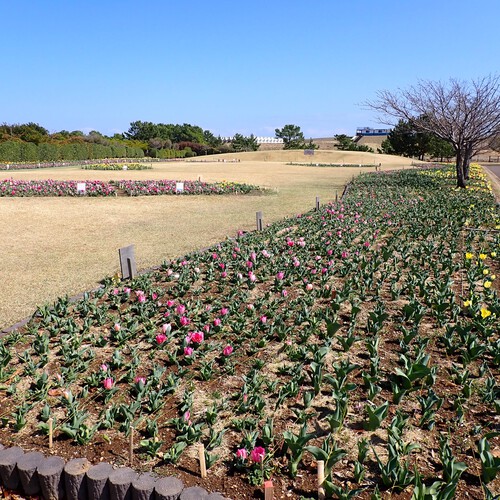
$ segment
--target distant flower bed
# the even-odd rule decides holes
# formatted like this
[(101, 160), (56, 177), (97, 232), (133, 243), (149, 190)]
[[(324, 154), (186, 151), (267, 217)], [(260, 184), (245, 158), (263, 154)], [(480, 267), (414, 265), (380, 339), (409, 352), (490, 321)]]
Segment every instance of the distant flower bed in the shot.
[(355, 163), (357, 164), (345, 163), (311, 163), (313, 162), (305, 163), (297, 163), (291, 162), (286, 165), (298, 166), (319, 167), (358, 167), (356, 168), (365, 167), (376, 167), (376, 164), (363, 164)]
[(61, 196), (77, 196), (84, 193), (79, 192), (78, 188), (78, 184), (85, 184), (85, 194), (88, 196), (112, 196), (116, 195), (114, 186), (109, 183), (95, 180), (82, 183), (75, 181), (42, 180), (38, 181), (27, 181), (8, 179), (6, 180), (0, 180), (0, 197), (6, 197)]
[(252, 191), (259, 190), (258, 186), (243, 183), (229, 182), (209, 183), (198, 181), (153, 180), (136, 181), (128, 180), (114, 182), (116, 187), (125, 191), (128, 195), (133, 196), (179, 194), (185, 194), (189, 195), (202, 194), (208, 195), (215, 194), (246, 194)]
[(127, 180), (106, 182), (102, 181), (66, 181), (46, 180), (26, 181), (10, 179), (0, 180), (0, 197), (58, 196), (76, 196), (80, 195), (95, 196), (118, 196), (117, 188), (130, 196), (141, 196), (177, 194), (193, 195), (200, 194), (245, 194), (261, 189), (257, 186), (241, 183), (230, 182), (210, 183), (197, 181), (153, 180), (137, 181)]
[(83, 165), (81, 168), (85, 170), (103, 170), (101, 171), (108, 170), (144, 170), (151, 169), (152, 167), (144, 164), (140, 164), (136, 163), (132, 164), (120, 164), (115, 163), (111, 164), (99, 164)]

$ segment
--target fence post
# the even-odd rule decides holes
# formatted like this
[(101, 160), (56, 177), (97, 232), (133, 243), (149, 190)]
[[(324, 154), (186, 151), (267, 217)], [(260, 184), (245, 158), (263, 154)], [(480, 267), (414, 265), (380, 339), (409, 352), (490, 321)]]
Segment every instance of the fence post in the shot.
[(136, 264), (134, 252), (134, 245), (130, 245), (119, 249), (119, 253), (120, 263), (121, 269), (122, 279), (133, 279), (136, 275)]
[(259, 211), (257, 212), (256, 213), (256, 223), (257, 231), (261, 231), (263, 230), (263, 226), (262, 213), (263, 212)]
[(316, 197), (316, 202), (315, 207), (316, 211), (319, 211), (320, 207), (320, 199), (317, 195)]

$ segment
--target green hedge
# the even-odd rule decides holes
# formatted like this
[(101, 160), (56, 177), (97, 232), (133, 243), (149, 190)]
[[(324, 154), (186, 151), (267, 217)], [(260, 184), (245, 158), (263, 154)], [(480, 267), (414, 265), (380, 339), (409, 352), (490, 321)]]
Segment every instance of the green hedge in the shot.
[(92, 143), (72, 143), (59, 145), (47, 143), (42, 143), (38, 145), (34, 143), (10, 141), (0, 142), (0, 162), (39, 162), (69, 160), (81, 160), (111, 158), (140, 158), (144, 157), (144, 151), (140, 148), (118, 145), (108, 146)]

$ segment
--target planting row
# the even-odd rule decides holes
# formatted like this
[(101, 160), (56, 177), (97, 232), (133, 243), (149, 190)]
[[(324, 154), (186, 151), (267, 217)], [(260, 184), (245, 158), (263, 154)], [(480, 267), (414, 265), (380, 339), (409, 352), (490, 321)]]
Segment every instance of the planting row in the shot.
[(134, 181), (128, 180), (107, 182), (94, 180), (78, 181), (62, 181), (50, 180), (28, 181), (8, 179), (0, 181), (0, 197), (60, 196), (76, 196), (80, 195), (95, 196), (117, 196), (117, 190), (122, 190), (126, 195), (133, 196), (176, 194), (192, 195), (231, 194), (246, 194), (252, 191), (260, 190), (259, 187), (243, 183), (227, 182), (210, 183), (197, 181), (154, 180), (144, 181)]
[(487, 183), (478, 168), (472, 168), (471, 189), (453, 190), (453, 170), (441, 169), (371, 174), (357, 177), (344, 201), (274, 224), (259, 233), (238, 236), (212, 248), (162, 265), (161, 269), (124, 284), (108, 278), (101, 289), (72, 304), (65, 298), (39, 309), (25, 329), (8, 335), (0, 348), (0, 378), (5, 397), (0, 438), (7, 442), (43, 443), (52, 418), (58, 454), (83, 444), (87, 453), (110, 456), (113, 442), (125, 442), (131, 427), (142, 437), (135, 451), (159, 471), (176, 465), (187, 471), (193, 459), (187, 451), (192, 444), (203, 443), (207, 468), (247, 485), (260, 485), (265, 478), (278, 477), (296, 491), (314, 493), (316, 460), (325, 464), (324, 488), (329, 497), (410, 493), (416, 498), (461, 498), (465, 492), (490, 498), (500, 488), (497, 425), (500, 408), (500, 350), (498, 280), (500, 269), (500, 218)]
[(103, 170), (101, 171), (110, 170), (148, 170), (152, 168), (150, 165), (135, 163), (120, 164), (114, 163), (108, 163), (104, 164), (97, 164), (83, 165), (81, 168), (85, 170)]

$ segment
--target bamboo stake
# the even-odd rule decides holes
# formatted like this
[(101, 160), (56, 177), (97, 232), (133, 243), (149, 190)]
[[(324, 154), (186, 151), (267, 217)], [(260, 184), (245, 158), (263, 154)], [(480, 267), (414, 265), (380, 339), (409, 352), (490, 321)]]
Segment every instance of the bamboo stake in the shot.
[(325, 491), (323, 485), (324, 479), (324, 461), (321, 460), (317, 462), (317, 473), (318, 495), (318, 500), (324, 500), (325, 498)]
[(51, 416), (48, 420), (48, 425), (49, 439), (49, 443), (48, 445), (50, 450), (53, 446), (53, 419)]
[(269, 480), (264, 482), (264, 500), (273, 500), (274, 493), (274, 489), (272, 480)]
[(207, 476), (206, 464), (205, 457), (205, 449), (203, 444), (201, 443), (198, 450), (199, 454), (199, 455), (200, 468), (201, 478), (206, 478)]
[(133, 465), (134, 453), (133, 448), (134, 450), (134, 429), (131, 425), (130, 429), (129, 440), (129, 462), (131, 466)]

